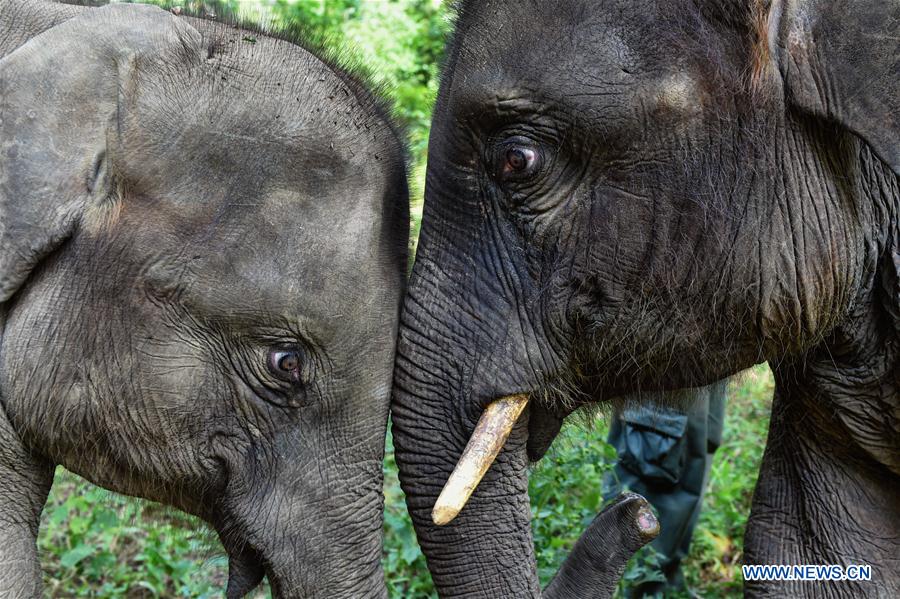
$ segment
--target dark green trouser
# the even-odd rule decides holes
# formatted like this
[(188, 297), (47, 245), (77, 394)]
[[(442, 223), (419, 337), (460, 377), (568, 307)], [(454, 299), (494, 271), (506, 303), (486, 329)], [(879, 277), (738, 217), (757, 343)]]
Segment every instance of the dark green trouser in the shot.
[(721, 443), (727, 381), (721, 382), (689, 392), (696, 396), (687, 412), (657, 406), (629, 407), (613, 421), (608, 442), (616, 448), (619, 458), (613, 472), (607, 479), (605, 497), (611, 498), (626, 488), (643, 495), (657, 510), (662, 532), (652, 544), (659, 556), (662, 569), (668, 583), (646, 583), (632, 590), (632, 596), (664, 594), (666, 590), (684, 589), (684, 582), (680, 564), (689, 551), (692, 534), (698, 518), (714, 452)]

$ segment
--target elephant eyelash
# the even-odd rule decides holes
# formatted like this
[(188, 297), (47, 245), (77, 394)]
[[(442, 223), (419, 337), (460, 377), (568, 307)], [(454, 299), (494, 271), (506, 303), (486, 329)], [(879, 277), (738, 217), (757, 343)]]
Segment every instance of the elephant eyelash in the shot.
[[(333, 367), (320, 343), (312, 336), (301, 332), (291, 323), (278, 322), (278, 317), (269, 319), (278, 324), (261, 326), (255, 325), (237, 336), (223, 327), (214, 327), (217, 350), (225, 353), (232, 375), (237, 377), (253, 394), (269, 404), (281, 407), (301, 407), (307, 404), (309, 397), (321, 396), (320, 389), (324, 373)], [(297, 381), (280, 380), (271, 370), (268, 363), (269, 353), (274, 348), (294, 348), (302, 357), (301, 375)]]
[(226, 352), (232, 371), (254, 395), (270, 404), (281, 407), (301, 407), (306, 404), (309, 390), (313, 386), (316, 373), (315, 360), (310, 353), (301, 344), (291, 343), (291, 346), (298, 347), (303, 356), (308, 357), (304, 361), (301, 379), (296, 383), (280, 380), (271, 373), (266, 362), (271, 345), (259, 342), (254, 343), (240, 343), (240, 348)]

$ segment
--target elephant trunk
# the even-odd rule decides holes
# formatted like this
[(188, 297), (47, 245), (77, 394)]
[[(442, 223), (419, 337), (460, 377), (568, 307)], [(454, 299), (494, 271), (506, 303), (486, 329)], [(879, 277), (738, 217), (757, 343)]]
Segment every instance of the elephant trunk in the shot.
[(229, 556), (229, 577), (226, 595), (229, 599), (244, 597), (266, 577), (275, 598), (302, 597), (388, 597), (381, 564), (382, 531), (380, 510), (384, 507), (380, 497), (362, 497), (339, 515), (344, 521), (339, 524), (329, 513), (312, 504), (292, 503), (290, 498), (281, 497), (257, 503), (265, 507), (232, 522), (232, 529), (219, 532)]
[[(387, 598), (387, 592), (381, 562), (383, 539), (383, 449), (374, 444), (346, 445), (339, 439), (330, 440), (327, 434), (301, 436), (293, 432), (277, 446), (281, 449), (277, 454), (260, 447), (229, 453), (229, 484), (208, 502), (215, 507), (211, 520), (229, 556), (228, 599), (243, 597), (267, 577), (274, 597), (362, 597)], [(335, 465), (335, 470), (322, 469), (316, 465), (327, 462)], [(320, 455), (308, 456), (311, 447), (321, 451)]]
[[(454, 460), (462, 454), (466, 439), (461, 430), (444, 426), (440, 408), (422, 397), (398, 388), (396, 392), (392, 419), (396, 458), (409, 509), (436, 588), (440, 596), (495, 597), (541, 597), (530, 525), (531, 518), (526, 467), (527, 414), (518, 420), (499, 453), (461, 512), (451, 520), (436, 525), (433, 514), (437, 498), (454, 468)], [(406, 369), (406, 360), (401, 357), (398, 362), (398, 369)]]
[[(429, 237), (424, 235), (402, 313), (395, 365), (392, 414), (394, 444), (400, 479), (423, 552), (439, 596), (492, 597), (542, 597), (531, 530), (531, 515), (527, 472), (530, 435), (539, 436), (549, 428), (541, 420), (546, 414), (537, 403), (529, 407), (528, 393), (539, 387), (538, 375), (549, 372), (551, 366), (535, 357), (548, 355), (541, 351), (535, 332), (519, 324), (517, 307), (498, 298), (498, 290), (476, 284), (478, 270), (455, 267), (452, 260), (432, 261)], [(596, 597), (609, 596), (632, 553), (655, 536), (659, 530), (644, 500), (632, 499), (605, 511), (579, 541), (545, 596), (565, 596), (573, 589), (604, 589)], [(478, 295), (464, 289), (480, 288)]]
[[(464, 449), (465, 436), (452, 426), (440, 426), (446, 411), (413, 390), (429, 377), (413, 370), (408, 355), (399, 352), (393, 412), (393, 429), (396, 457), (407, 502), (435, 585), (441, 597), (541, 597), (532, 539), (527, 470), (528, 398), (520, 394), (492, 402), (485, 410)], [(584, 533), (542, 596), (551, 599), (574, 597), (611, 597), (631, 555), (659, 534), (659, 525), (648, 503), (639, 495), (625, 494), (599, 514)], [(461, 456), (455, 468), (450, 456)]]

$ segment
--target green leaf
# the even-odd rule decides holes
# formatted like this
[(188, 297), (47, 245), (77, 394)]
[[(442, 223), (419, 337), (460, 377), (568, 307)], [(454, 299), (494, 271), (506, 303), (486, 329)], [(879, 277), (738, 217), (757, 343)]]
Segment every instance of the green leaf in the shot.
[(70, 517), (69, 522), (69, 528), (72, 533), (77, 536), (83, 535), (87, 530), (91, 522), (91, 518), (79, 515)]
[(60, 564), (66, 568), (72, 568), (86, 558), (95, 552), (95, 547), (91, 546), (92, 545), (81, 544), (64, 553), (60, 559)]

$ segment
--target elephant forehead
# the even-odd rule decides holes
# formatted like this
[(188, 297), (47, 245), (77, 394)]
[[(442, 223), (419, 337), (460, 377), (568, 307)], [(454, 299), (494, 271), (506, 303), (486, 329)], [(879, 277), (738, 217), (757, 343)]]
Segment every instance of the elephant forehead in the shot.
[[(145, 188), (160, 193), (176, 187), (190, 189), (190, 183), (212, 185), (220, 182), (254, 191), (280, 173), (292, 178), (292, 185), (313, 188), (330, 179), (342, 176), (341, 169), (383, 168), (384, 163), (402, 163), (402, 146), (385, 112), (360, 81), (343, 73), (303, 48), (286, 41), (193, 18), (189, 21), (202, 31), (208, 54), (193, 62), (178, 65), (153, 60), (138, 63), (119, 100), (115, 116), (115, 132), (108, 146), (117, 171), (133, 188)], [(186, 201), (196, 201), (195, 194), (186, 193)]]
[(319, 130), (312, 125), (304, 137), (278, 139), (266, 132), (265, 121), (261, 119), (236, 126), (225, 123), (180, 123), (177, 131), (170, 132), (153, 129), (144, 134), (134, 132), (126, 137), (114, 149), (112, 158), (116, 174), (136, 192), (163, 198), (174, 205), (186, 207), (239, 198), (254, 203), (264, 191), (273, 186), (289, 187), (309, 195), (319, 194), (334, 180), (342, 179), (353, 170), (365, 171), (365, 165), (351, 162), (352, 158), (329, 138), (326, 131)]
[(687, 28), (685, 10), (678, 1), (665, 4), (666, 10), (661, 12), (658, 3), (605, 1), (555, 3), (486, 3), (465, 13), (461, 35), (456, 40), (458, 55), (450, 88), (457, 93), (478, 88), (501, 97), (533, 95), (565, 105), (575, 113), (607, 119), (641, 117), (637, 111), (694, 112), (706, 96), (695, 56), (691, 52), (692, 42), (683, 43), (681, 32)]
[(403, 265), (397, 251), (407, 240), (384, 222), (406, 199), (402, 145), (377, 104), (357, 81), (294, 44), (204, 21), (189, 20), (202, 34), (206, 52), (178, 64), (153, 57), (132, 63), (109, 119), (104, 153), (84, 158), (108, 185), (108, 196), (91, 204), (82, 223), (86, 248), (103, 247), (104, 252), (89, 259), (102, 262), (116, 256), (115, 276), (138, 277), (137, 288), (149, 288), (155, 296), (179, 303), (201, 319), (244, 319), (249, 326), (291, 322), (323, 339), (352, 329), (382, 340), (363, 324), (395, 316)]
[[(375, 322), (384, 314), (393, 314), (399, 295), (399, 282), (386, 276), (384, 266), (394, 258), (394, 240), (385, 237), (379, 195), (366, 188), (366, 181), (337, 181), (338, 196), (324, 189), (320, 197), (305, 196), (290, 188), (263, 189), (253, 202), (237, 200), (177, 210), (156, 200), (135, 198), (121, 203), (117, 224), (110, 230), (115, 242), (126, 247), (120, 258), (138, 266), (142, 283), (176, 298), (193, 313), (209, 318), (238, 317), (259, 325), (267, 321), (299, 323), (322, 339), (364, 326), (359, 317), (368, 314), (366, 322)], [(369, 198), (365, 201), (341, 202), (343, 195)]]
[(319, 98), (310, 98), (308, 102), (328, 107), (301, 106), (274, 95), (250, 104), (222, 93), (213, 101), (198, 100), (198, 108), (173, 104), (161, 112), (156, 101), (143, 105), (126, 117), (124, 126), (110, 149), (116, 172), (133, 187), (157, 194), (176, 189), (185, 191), (184, 201), (197, 202), (199, 193), (188, 193), (191, 188), (228, 185), (234, 194), (250, 194), (277, 178), (284, 184), (314, 192), (316, 188), (350, 173), (384, 171), (387, 164), (401, 164), (401, 149), (386, 125), (330, 114), (337, 110)]

